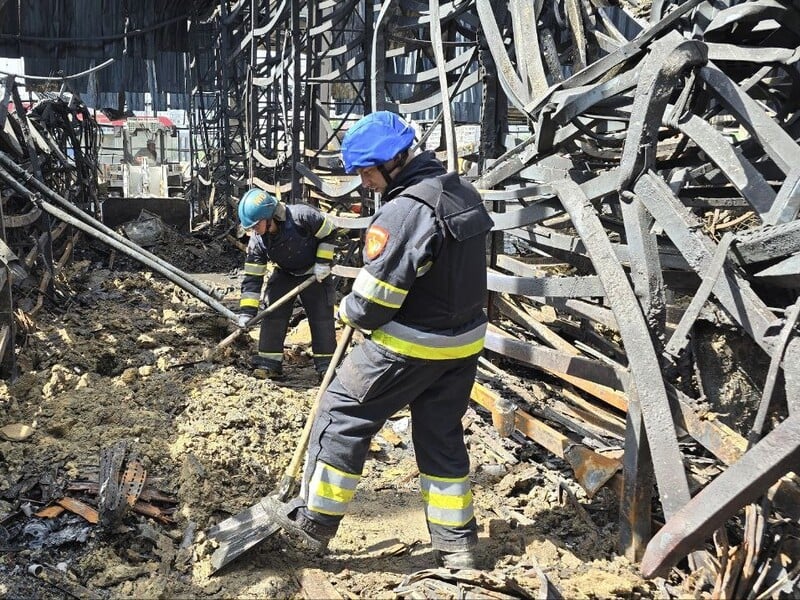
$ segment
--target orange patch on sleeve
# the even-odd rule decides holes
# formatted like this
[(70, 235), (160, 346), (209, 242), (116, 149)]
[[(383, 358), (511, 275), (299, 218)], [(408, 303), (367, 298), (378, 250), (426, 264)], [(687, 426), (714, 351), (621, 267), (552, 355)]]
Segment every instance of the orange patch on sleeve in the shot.
[(382, 227), (374, 225), (367, 230), (365, 244), (365, 251), (366, 257), (370, 260), (374, 259), (382, 253), (388, 241), (389, 235), (388, 231)]

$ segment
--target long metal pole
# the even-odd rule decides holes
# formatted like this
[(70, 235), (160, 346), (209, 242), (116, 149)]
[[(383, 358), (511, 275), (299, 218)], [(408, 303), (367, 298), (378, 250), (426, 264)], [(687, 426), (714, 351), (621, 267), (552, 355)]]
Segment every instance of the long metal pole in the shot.
[[(292, 105), (291, 128), (291, 144), (292, 164), (302, 161), (300, 139), (303, 128), (301, 116), (302, 102), (301, 85), (302, 71), (301, 56), (302, 46), (300, 26), (300, 0), (291, 0), (291, 28), (292, 50), (292, 92), (291, 99)], [(292, 202), (297, 202), (301, 195), (299, 173), (293, 168), (291, 174), (291, 186)]]
[[(75, 217), (118, 242), (137, 252), (151, 260), (158, 263), (165, 269), (188, 282), (205, 293), (214, 296), (214, 290), (203, 283), (187, 274), (176, 267), (137, 245), (96, 219), (76, 207), (15, 162), (5, 153), (0, 150), (0, 162), (14, 172), (27, 184), (33, 185), (36, 189), (49, 197), (56, 202)], [(18, 180), (9, 175), (14, 181)]]
[[(141, 251), (124, 244), (80, 219), (74, 217), (55, 206), (43, 200), (38, 200), (37, 204), (49, 214), (83, 231), (144, 264), (162, 275), (230, 320), (236, 320), (236, 314), (222, 304), (216, 299), (194, 285), (186, 279), (179, 276), (173, 271), (166, 268), (164, 261), (156, 260), (144, 255)], [(19, 182), (7, 171), (0, 166), (0, 176), (13, 188), (19, 193), (29, 197), (33, 200), (34, 194)]]

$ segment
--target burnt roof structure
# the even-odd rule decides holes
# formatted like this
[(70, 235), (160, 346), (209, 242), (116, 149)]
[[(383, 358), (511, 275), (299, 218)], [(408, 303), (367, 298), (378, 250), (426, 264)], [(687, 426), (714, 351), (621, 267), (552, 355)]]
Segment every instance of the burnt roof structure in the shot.
[(76, 80), (73, 87), (82, 94), (91, 90), (99, 94), (138, 93), (149, 92), (156, 96), (167, 93), (175, 96), (172, 107), (185, 107), (187, 90), (186, 55), (194, 53), (197, 24), (212, 13), (217, 3), (209, 0), (196, 0), (176, 3), (163, 0), (145, 0), (138, 2), (111, 0), (100, 3), (92, 0), (43, 0), (35, 2), (9, 0), (0, 4), (0, 56), (25, 59), (26, 75), (34, 77), (55, 77), (83, 72), (112, 59), (113, 63), (98, 71), (95, 77)]
[[(706, 565), (708, 556), (694, 553), (744, 506), (767, 496), (796, 522), (800, 505), (800, 479), (787, 472), (800, 462), (800, 219), (800, 76), (800, 2), (709, 0), (655, 2), (588, 0), (454, 0), (450, 2), (406, 0), (227, 0), (187, 3), (106, 3), (100, 12), (89, 1), (0, 2), (0, 54), (24, 56), (31, 75), (76, 72), (114, 60), (95, 77), (98, 92), (174, 91), (188, 100), (196, 202), (210, 225), (233, 231), (236, 200), (249, 186), (257, 185), (290, 201), (305, 199), (321, 204), (336, 225), (357, 232), (369, 224), (368, 212), (380, 201), (343, 172), (337, 155), (340, 136), (359, 115), (379, 108), (398, 111), (419, 126), (419, 147), (433, 149), (478, 186), (494, 220), (489, 277), (491, 327), (485, 340), (490, 357), (540, 371), (528, 380), (549, 378), (564, 389), (560, 412), (535, 397), (515, 415), (514, 428), (570, 463), (576, 474), (598, 474), (588, 492), (608, 483), (620, 494), (620, 551), (641, 563), (647, 576), (663, 574), (688, 554)], [(83, 115), (86, 106), (53, 104), (28, 118), (16, 95), (8, 132), (0, 137), (0, 177), (9, 186), (3, 204), (10, 249), (6, 265), (31, 268), (50, 233), (50, 217), (65, 220), (47, 201), (93, 207), (94, 127), (76, 132), (70, 111)], [(749, 567), (728, 559), (727, 541), (718, 578), (735, 598), (762, 584), (781, 546), (748, 553)], [(709, 485), (695, 477), (688, 447), (728, 469)], [(11, 275), (0, 281), (0, 317), (6, 314), (6, 341), (15, 339)], [(654, 492), (666, 525), (653, 538), (651, 529)], [(711, 351), (735, 341), (740, 354), (723, 360)], [(747, 528), (751, 549), (760, 547), (764, 524)], [(352, 279), (358, 270), (342, 260), (334, 275)], [(625, 445), (613, 468), (600, 452)], [(459, 139), (455, 126), (472, 125), (472, 139)], [(89, 91), (90, 78), (74, 78), (76, 92)], [(36, 310), (52, 282), (43, 277)], [(560, 431), (536, 417), (536, 411), (559, 423)], [(737, 565), (743, 576), (729, 577), (725, 565)], [(38, 220), (40, 239), (24, 229)], [(85, 151), (72, 162), (70, 155), (81, 142)], [(718, 416), (737, 409), (739, 421)], [(5, 85), (6, 101), (15, 90), (13, 81)]]

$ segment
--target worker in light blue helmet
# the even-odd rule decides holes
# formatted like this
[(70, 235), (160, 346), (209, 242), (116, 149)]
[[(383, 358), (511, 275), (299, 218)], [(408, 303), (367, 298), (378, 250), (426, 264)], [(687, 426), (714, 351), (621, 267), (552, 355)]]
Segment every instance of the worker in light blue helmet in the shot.
[[(244, 194), (238, 205), (239, 222), (250, 233), (241, 288), (239, 326), (244, 326), (261, 308), (262, 287), (271, 262), (274, 266), (266, 285), (266, 307), (283, 297), (294, 288), (313, 275), (317, 280), (298, 294), (306, 313), (312, 336), (313, 361), (319, 380), (323, 376), (331, 360), (336, 346), (333, 309), (335, 296), (333, 282), (329, 276), (334, 255), (336, 231), (331, 221), (316, 208), (305, 204), (286, 205), (263, 190), (254, 187)], [(295, 302), (286, 302), (261, 320), (258, 353), (250, 358), (255, 375), (276, 379), (283, 379), (283, 345)]]
[(368, 334), (345, 358), (322, 398), (310, 435), (301, 495), (285, 504), (272, 497), (263, 498), (260, 505), (291, 536), (318, 551), (324, 549), (345, 515), (363, 470), (372, 438), (396, 411), (410, 408), (415, 454), (427, 524), (438, 565), (450, 568), (476, 568), (477, 530), (469, 478), (469, 463), (461, 420), (466, 410), (486, 332), (486, 236), (493, 224), (476, 189), (456, 173), (448, 172), (432, 152), (413, 152), (414, 131), (400, 116), (384, 111), (369, 114), (350, 127), (343, 140), (342, 151), (346, 170), (359, 173), (363, 186), (382, 193), (383, 202), (371, 221), (364, 238), (363, 263), (350, 292), (340, 303), (338, 315), (343, 322)]
[(275, 197), (262, 190), (256, 188), (252, 188), (246, 192), (239, 202), (238, 209), (238, 215), (241, 226), (246, 230), (252, 229), (261, 221), (267, 222), (272, 218), (278, 203)]

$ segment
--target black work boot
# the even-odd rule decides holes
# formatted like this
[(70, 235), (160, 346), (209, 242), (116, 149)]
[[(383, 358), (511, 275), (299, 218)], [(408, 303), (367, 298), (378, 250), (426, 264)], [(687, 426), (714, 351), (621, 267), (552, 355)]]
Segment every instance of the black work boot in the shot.
[(281, 363), (255, 355), (250, 358), (250, 365), (253, 369), (253, 376), (262, 379), (266, 379), (281, 380), (285, 379)]
[(330, 364), (330, 359), (314, 359), (314, 367), (317, 375), (317, 379), (318, 383), (322, 382)]
[(286, 379), (286, 377), (281, 369), (275, 369), (255, 368), (253, 371), (253, 376), (260, 379), (270, 379), (276, 381), (281, 381)]
[(276, 524), (280, 525), (283, 530), (292, 540), (300, 542), (300, 545), (319, 555), (324, 554), (332, 534), (327, 528), (297, 514), (300, 507), (304, 506), (303, 498), (296, 498), (288, 503), (281, 502), (274, 497), (268, 496), (261, 499), (261, 505), (270, 516)]
[(478, 569), (476, 556), (473, 550), (469, 549), (470, 550), (452, 551), (434, 550), (437, 566), (455, 570), (466, 569)]

